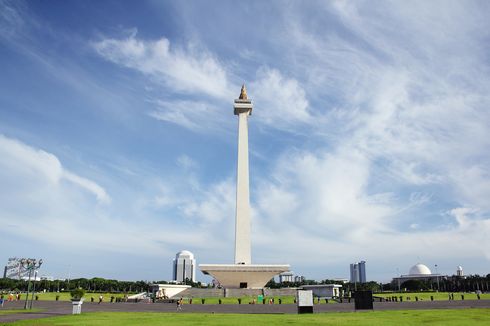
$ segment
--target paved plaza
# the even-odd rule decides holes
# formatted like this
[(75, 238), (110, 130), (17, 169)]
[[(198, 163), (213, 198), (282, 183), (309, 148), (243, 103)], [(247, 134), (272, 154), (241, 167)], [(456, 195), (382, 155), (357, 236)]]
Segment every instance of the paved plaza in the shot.
[[(191, 304), (193, 305), (184, 304), (182, 309), (178, 313), (227, 313), (250, 314), (293, 314), (297, 313), (297, 307), (293, 304), (221, 304)], [(400, 302), (374, 302), (374, 310), (398, 310), (421, 309), (451, 309), (474, 308), (490, 308), (490, 300), (467, 300), (463, 301), (438, 301)], [(83, 303), (82, 309), (82, 313), (93, 312), (177, 312), (176, 304), (164, 303), (100, 303)], [(18, 320), (31, 319), (72, 314), (72, 306), (70, 302), (62, 301), (39, 301), (34, 303), (34, 307), (43, 310), (40, 312), (0, 315), (0, 323), (6, 323)], [(343, 312), (351, 312), (355, 311), (353, 303), (335, 303), (331, 304), (318, 304), (314, 306), (314, 313)], [(1, 310), (16, 309), (23, 309), (24, 302), (7, 302)]]

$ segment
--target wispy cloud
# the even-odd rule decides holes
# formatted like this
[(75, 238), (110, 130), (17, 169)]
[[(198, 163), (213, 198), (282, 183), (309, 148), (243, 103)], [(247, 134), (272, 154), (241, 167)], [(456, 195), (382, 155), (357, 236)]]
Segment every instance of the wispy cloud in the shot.
[(44, 180), (53, 187), (61, 187), (60, 183), (64, 180), (69, 182), (87, 191), (95, 196), (99, 202), (104, 203), (110, 202), (110, 198), (105, 189), (93, 181), (75, 174), (64, 168), (56, 156), (45, 151), (33, 148), (14, 139), (8, 138), (0, 134), (0, 152), (2, 159), (0, 163), (4, 170), (9, 171), (9, 174), (20, 173), (25, 181), (30, 178), (40, 180)]
[[(0, 208), (0, 222), (5, 225), (10, 225), (9, 232), (29, 237), (32, 242), (56, 244), (65, 243), (67, 248), (77, 248), (82, 244), (87, 251), (101, 250), (105, 252), (140, 254), (143, 250), (145, 255), (153, 256), (184, 242), (193, 247), (210, 243), (208, 236), (202, 234), (198, 229), (188, 230), (182, 218), (193, 220), (193, 225), (213, 224), (218, 221), (222, 224), (223, 217), (228, 213), (231, 202), (229, 195), (231, 185), (230, 181), (217, 184), (209, 189), (195, 183), (194, 178), (188, 178), (186, 174), (176, 177), (176, 184), (184, 184), (180, 188), (172, 185), (157, 188), (147, 187), (153, 195), (150, 200), (141, 202), (148, 192), (132, 194), (132, 203), (125, 203), (121, 214), (115, 205), (121, 205), (123, 199), (120, 195), (112, 200), (104, 188), (94, 181), (83, 177), (65, 168), (57, 157), (51, 153), (35, 148), (17, 140), (0, 135)], [(184, 156), (179, 160), (188, 166), (192, 165), (192, 159)], [(195, 184), (194, 193), (189, 193), (188, 183)], [(155, 215), (155, 211), (164, 212), (164, 223), (161, 216)], [(172, 213), (166, 209), (170, 208), (181, 207)]]
[[(489, 86), (488, 78), (478, 71), (478, 66), (487, 66), (477, 34), (455, 33), (454, 39), (443, 32), (447, 29), (482, 30), (470, 17), (469, 11), (454, 25), (459, 5), (446, 7), (443, 20), (433, 16), (438, 11), (425, 9), (420, 13), (424, 18), (410, 16), (403, 8), (373, 9), (367, 16), (363, 4), (339, 2), (326, 8), (326, 13), (341, 19), (344, 25), (321, 34), (312, 33), (302, 13), (290, 15), (288, 38), (298, 46), (287, 48), (286, 54), (307, 58), (313, 67), (308, 79), (299, 79), (310, 94), (318, 92), (308, 103), (309, 113), (322, 117), (321, 124), (312, 124), (311, 132), (315, 134), (320, 125), (329, 129), (326, 145), (328, 151), (306, 151), (278, 159), (272, 183), (265, 181), (260, 189), (259, 210), (265, 221), (260, 230), (273, 229), (278, 239), (284, 238), (289, 230), (277, 230), (278, 223), (290, 226), (300, 224), (305, 230), (305, 236), (315, 239), (298, 249), (297, 254), (314, 246), (326, 247), (355, 255), (361, 251), (372, 259), (381, 260), (384, 253), (369, 245), (360, 250), (356, 245), (369, 243), (373, 237), (386, 244), (401, 239), (402, 243), (421, 242), (420, 250), (429, 243), (446, 248), (455, 246), (444, 238), (456, 238), (471, 244), (476, 256), (486, 256), (469, 237), (467, 227), (476, 233), (487, 232), (490, 211), (482, 196), (488, 194), (490, 158), (488, 154), (490, 134), (488, 128), (490, 116), (485, 109), (490, 100), (483, 88)], [(417, 216), (420, 206), (431, 204), (440, 207), (449, 204), (439, 200), (450, 195), (452, 205), (469, 205), (483, 210), (478, 215), (466, 214), (465, 226), (452, 224), (434, 208), (423, 212), (424, 220)], [(398, 29), (386, 30), (386, 24), (378, 24), (394, 13)], [(333, 243), (314, 236), (323, 231), (343, 238)], [(333, 99), (330, 108), (322, 106), (318, 96), (329, 96)], [(434, 191), (432, 187), (444, 190), (445, 194), (429, 195), (421, 194), (419, 190)], [(297, 77), (304, 63), (293, 62), (291, 67)], [(426, 225), (439, 225), (439, 231), (427, 232)], [(263, 238), (271, 239), (274, 235), (261, 230)], [(416, 249), (406, 248), (406, 254), (415, 255)], [(422, 32), (425, 28), (432, 29), (429, 33)], [(476, 20), (483, 23), (479, 13)]]
[[(223, 112), (223, 108), (211, 102), (182, 100), (171, 100), (167, 101), (161, 100), (156, 100), (156, 108), (152, 111), (148, 113), (148, 115), (158, 120), (172, 123), (196, 132), (215, 132), (222, 128), (225, 118), (230, 116)], [(231, 102), (228, 106), (229, 110), (228, 113), (231, 113)]]
[(308, 101), (306, 98), (305, 91), (296, 79), (285, 77), (279, 70), (266, 67), (260, 67), (257, 72), (256, 79), (250, 85), (254, 92), (254, 102), (257, 106), (256, 114), (258, 122), (266, 124), (275, 128), (282, 128), (286, 129), (299, 123), (306, 125), (311, 123), (312, 118), (308, 110)]
[[(153, 82), (164, 85), (169, 95), (165, 99), (161, 97), (153, 100), (157, 107), (148, 114), (159, 120), (173, 123), (194, 131), (209, 131), (222, 122), (223, 113), (217, 108), (229, 103), (238, 95), (239, 85), (233, 83), (228, 76), (234, 75), (231, 67), (226, 67), (213, 53), (189, 43), (186, 47), (171, 46), (170, 41), (164, 37), (158, 40), (148, 41), (137, 37), (137, 33), (133, 30), (128, 37), (123, 39), (107, 38), (92, 43), (93, 48), (104, 58), (119, 65), (136, 70), (151, 78)], [(304, 89), (295, 78), (286, 76), (278, 69), (265, 66), (259, 66), (254, 80), (247, 84), (257, 108), (258, 123), (274, 128), (285, 130), (298, 129), (300, 125), (308, 125), (314, 121), (308, 109), (308, 102)], [(172, 96), (184, 93), (195, 97), (198, 93), (209, 97), (205, 100), (181, 100)]]
[(136, 29), (127, 37), (122, 39), (106, 38), (93, 43), (94, 49), (103, 57), (113, 62), (139, 71), (163, 83), (172, 90), (188, 94), (198, 93), (219, 98), (230, 98), (227, 71), (215, 56), (193, 44), (189, 44), (185, 47), (172, 46), (167, 38), (146, 41), (136, 37)]

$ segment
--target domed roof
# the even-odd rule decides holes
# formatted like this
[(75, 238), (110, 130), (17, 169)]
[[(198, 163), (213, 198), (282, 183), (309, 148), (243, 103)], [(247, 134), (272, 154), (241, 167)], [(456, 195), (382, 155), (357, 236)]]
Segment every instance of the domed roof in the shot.
[(418, 263), (410, 268), (409, 273), (409, 275), (430, 275), (432, 274), (431, 271), (426, 265)]
[(458, 271), (462, 271), (463, 270), (462, 266), (458, 266), (457, 269)]
[(179, 251), (176, 255), (177, 260), (179, 258), (185, 257), (186, 258), (194, 259), (194, 257), (193, 253), (190, 253), (192, 252), (185, 250)]

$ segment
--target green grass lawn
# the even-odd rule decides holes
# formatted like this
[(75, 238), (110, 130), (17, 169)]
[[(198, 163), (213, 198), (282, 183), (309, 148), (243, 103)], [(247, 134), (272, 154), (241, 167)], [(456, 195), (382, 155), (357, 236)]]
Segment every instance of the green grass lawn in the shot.
[(37, 309), (35, 308), (27, 310), (21, 309), (6, 309), (4, 310), (0, 308), (0, 315), (14, 314), (21, 313), (30, 313), (39, 312), (43, 310), (41, 309)]
[[(222, 304), (238, 304), (238, 298), (223, 298), (211, 297), (209, 298), (192, 298), (192, 304), (202, 304), (202, 299), (204, 299), (206, 304), (219, 304), (220, 298)], [(274, 298), (274, 304), (279, 304), (279, 298), (282, 304), (290, 304), (294, 303), (294, 296), (278, 296)], [(258, 304), (262, 304), (262, 302), (257, 302), (257, 297), (253, 297), (241, 297), (241, 304), (248, 304), (254, 300)], [(268, 304), (271, 297), (265, 296), (266, 304)], [(189, 304), (189, 298), (184, 299), (184, 304)], [(324, 299), (321, 303), (325, 303)], [(331, 300), (328, 301), (331, 302)]]
[[(381, 293), (373, 294), (374, 296), (383, 297), (389, 297), (394, 296), (398, 297), (403, 296), (403, 301), (407, 301), (407, 297), (410, 297), (410, 301), (415, 301), (415, 297), (418, 297), (419, 300), (430, 301), (432, 295), (434, 298), (434, 300), (441, 300), (448, 301), (449, 293), (447, 292), (418, 292), (414, 293), (406, 292), (400, 293)], [(477, 300), (477, 295), (474, 293), (462, 293), (454, 292), (454, 300), (458, 301), (462, 300), (461, 295), (463, 294), (465, 300)], [(490, 300), (490, 293), (480, 294), (481, 299)]]
[[(416, 295), (421, 300), (426, 301), (430, 301), (430, 297), (434, 295), (434, 300), (448, 300), (448, 292), (421, 292), (413, 293), (405, 292), (403, 293), (378, 293), (373, 295), (380, 297), (403, 296), (403, 301), (407, 301), (407, 297), (411, 297), (411, 301), (415, 301)], [(69, 292), (52, 292), (42, 293), (36, 293), (40, 300), (50, 300), (54, 301), (59, 294), (59, 301), (69, 301), (71, 297)], [(104, 302), (110, 302), (111, 296), (123, 298), (125, 294), (117, 293), (91, 293), (89, 292), (84, 295), (85, 302), (90, 302), (92, 296), (95, 302), (97, 302), (100, 295), (102, 294), (104, 298)], [(294, 303), (294, 296), (274, 296), (275, 305), (279, 303), (280, 298), (283, 304), (290, 304)], [(222, 304), (238, 304), (238, 298), (221, 298)], [(206, 304), (218, 304), (220, 298), (212, 297), (204, 298)], [(257, 297), (241, 297), (241, 304), (247, 304), (255, 299), (257, 301)], [(472, 293), (464, 293), (465, 300), (477, 300), (476, 294)], [(192, 304), (202, 304), (202, 298), (192, 298)], [(490, 300), (490, 293), (481, 294), (481, 299)], [(461, 293), (454, 293), (454, 300), (461, 300)], [(271, 297), (266, 296), (266, 305)], [(184, 301), (185, 304), (189, 304), (188, 297)], [(329, 305), (336, 302), (332, 300), (329, 300)], [(319, 304), (325, 304), (325, 300), (321, 300)], [(316, 298), (313, 303), (318, 304)], [(24, 293), (21, 299), (25, 299)], [(260, 304), (261, 302), (255, 302)]]
[(230, 314), (206, 314), (190, 313), (184, 314), (170, 313), (86, 313), (79, 315), (71, 315), (33, 320), (26, 320), (13, 323), (15, 325), (121, 325), (241, 325), (319, 325), (395, 325), (399, 326), (428, 324), (433, 325), (490, 325), (490, 309), (455, 309), (453, 310), (423, 310), (375, 311), (340, 313), (328, 313), (304, 315)]
[[(386, 297), (396, 296), (399, 300), (399, 296), (403, 296), (403, 301), (415, 301), (415, 296), (421, 301), (430, 301), (432, 295), (435, 300), (441, 300), (448, 301), (449, 292), (403, 292), (401, 293), (375, 293), (374, 296), (387, 298)], [(462, 300), (461, 295), (463, 294), (465, 300), (477, 300), (477, 295), (474, 293), (454, 293), (454, 300), (458, 301)], [(278, 304), (280, 298), (282, 300), (282, 304), (290, 304), (294, 303), (294, 296), (274, 297), (275, 304)], [(221, 298), (223, 304), (238, 304), (238, 298)], [(204, 298), (206, 304), (218, 304), (219, 298)], [(241, 304), (247, 304), (255, 298), (256, 301), (258, 297), (242, 297)], [(480, 294), (481, 300), (490, 300), (490, 293)], [(202, 304), (202, 298), (193, 298), (192, 304)], [(319, 304), (326, 304), (325, 300), (320, 300)], [(329, 299), (328, 304), (337, 303), (334, 301)], [(183, 304), (188, 304), (190, 300), (185, 299)], [(271, 297), (265, 297), (267, 304)], [(318, 304), (317, 298), (313, 303)], [(411, 300), (406, 300), (408, 296)]]

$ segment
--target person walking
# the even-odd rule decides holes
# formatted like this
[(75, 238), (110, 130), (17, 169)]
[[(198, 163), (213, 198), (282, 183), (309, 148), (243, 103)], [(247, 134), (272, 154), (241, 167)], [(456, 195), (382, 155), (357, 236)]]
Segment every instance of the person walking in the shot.
[(177, 311), (178, 311), (182, 310), (182, 306), (183, 300), (181, 297), (177, 302)]

